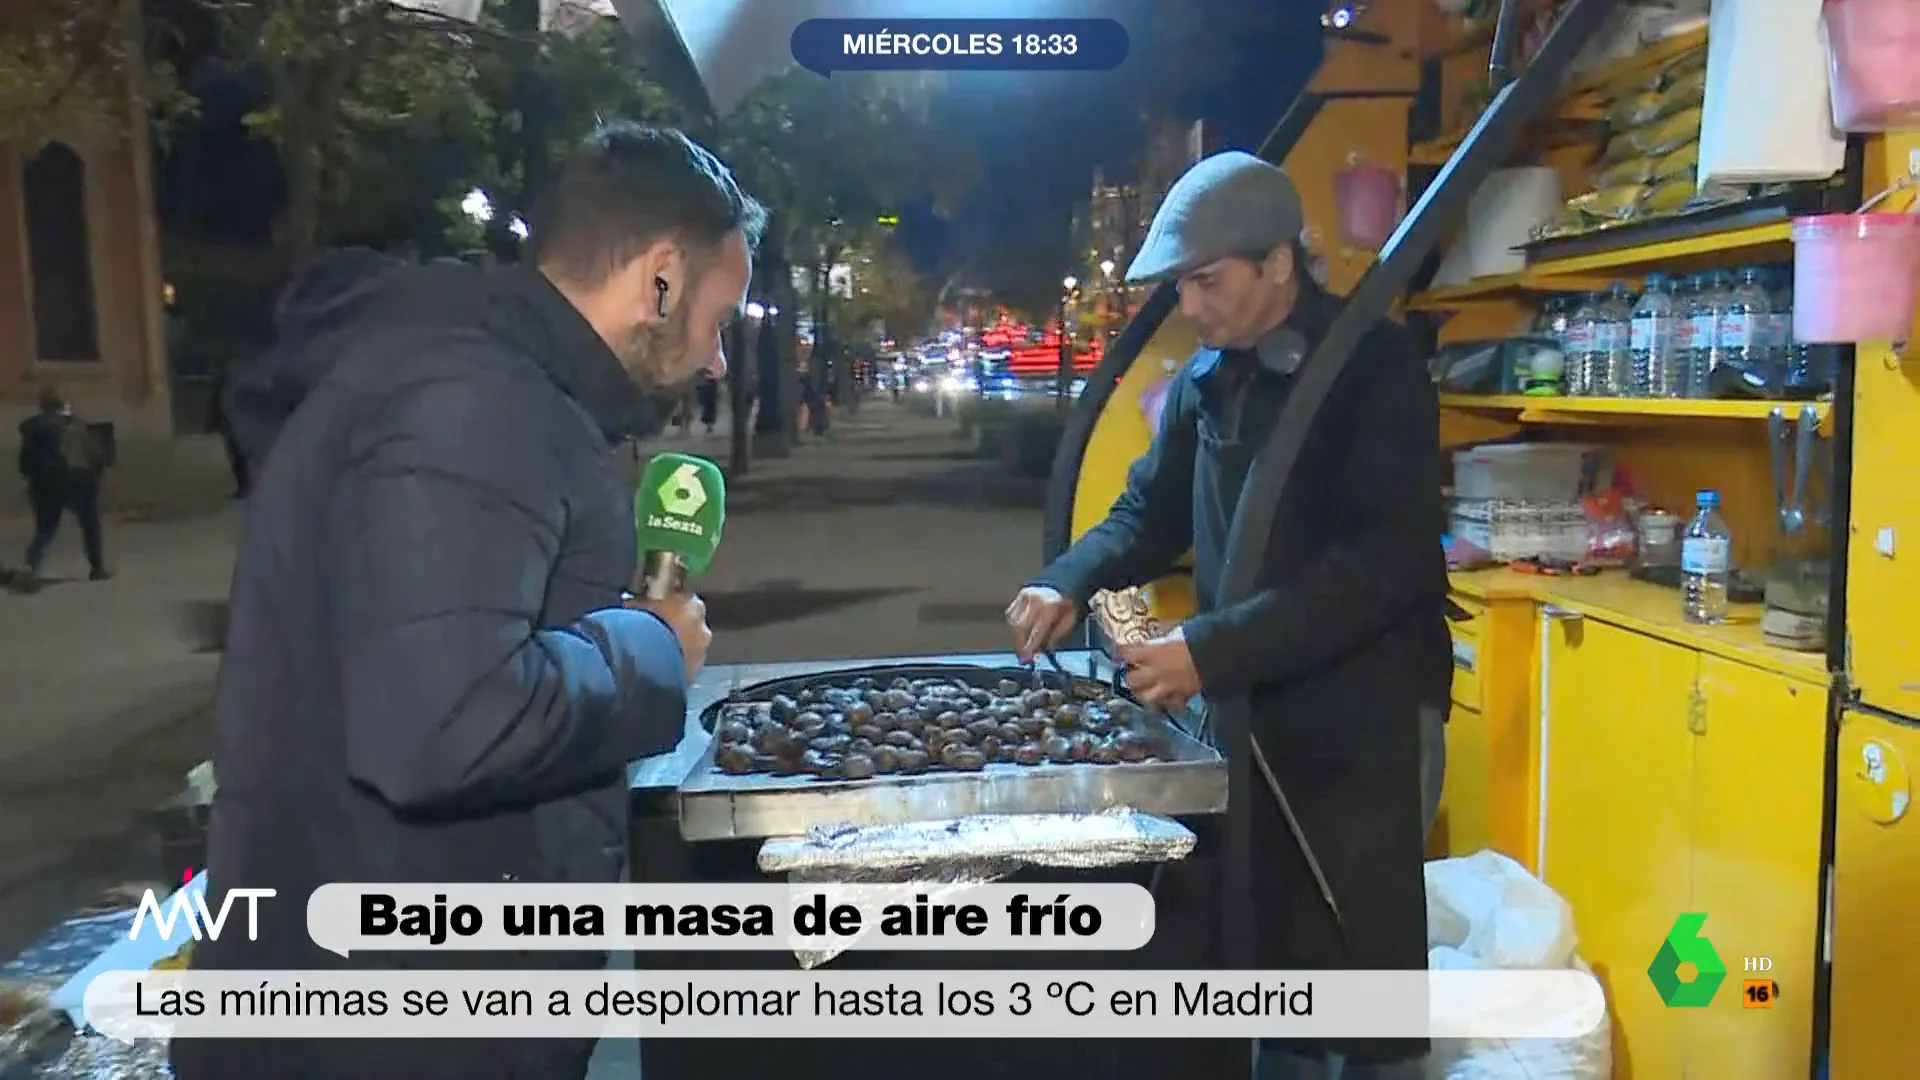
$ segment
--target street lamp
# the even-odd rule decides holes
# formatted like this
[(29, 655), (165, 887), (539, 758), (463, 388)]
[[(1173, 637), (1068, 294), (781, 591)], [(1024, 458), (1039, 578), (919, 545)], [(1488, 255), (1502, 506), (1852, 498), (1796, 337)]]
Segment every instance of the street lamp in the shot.
[(1105, 333), (1110, 337), (1117, 332), (1114, 316), (1115, 312), (1115, 285), (1113, 276), (1116, 265), (1111, 258), (1100, 261), (1099, 266), (1102, 276), (1102, 287), (1104, 295), (1102, 307)]
[(1070, 275), (1063, 278), (1062, 282), (1064, 289), (1070, 291), (1077, 287), (1079, 283), (1076, 277)]

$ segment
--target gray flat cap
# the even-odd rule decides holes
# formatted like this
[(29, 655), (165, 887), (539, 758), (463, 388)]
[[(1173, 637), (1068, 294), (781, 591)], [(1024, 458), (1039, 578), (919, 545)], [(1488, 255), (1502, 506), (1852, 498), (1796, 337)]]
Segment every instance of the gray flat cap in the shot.
[(1297, 189), (1280, 169), (1244, 151), (1228, 150), (1200, 159), (1173, 184), (1155, 215), (1142, 246), (1126, 272), (1127, 282), (1142, 283), (1175, 277), (1219, 259), (1234, 255), (1258, 255), (1298, 237), (1303, 226), (1303, 213)]

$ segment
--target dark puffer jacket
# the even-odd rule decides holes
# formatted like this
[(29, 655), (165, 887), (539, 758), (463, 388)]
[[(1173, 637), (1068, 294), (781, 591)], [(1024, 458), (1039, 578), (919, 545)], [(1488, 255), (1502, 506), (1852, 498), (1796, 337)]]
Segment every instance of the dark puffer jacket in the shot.
[[(681, 652), (670, 630), (652, 615), (619, 607), (636, 565), (631, 492), (611, 466), (610, 444), (644, 422), (648, 407), (605, 343), (538, 273), (435, 266), (392, 270), (361, 278), (320, 305), (283, 311), (282, 340), (231, 400), (234, 431), (264, 465), (244, 521), (217, 697), (214, 766), (220, 785), (209, 834), (209, 901), (216, 911), (229, 887), (276, 888), (277, 898), (262, 903), (259, 940), (232, 934), (199, 945), (194, 966), (217, 969), (594, 966), (599, 954), (357, 953), (343, 959), (314, 946), (304, 928), (309, 893), (327, 882), (618, 882), (628, 853), (626, 766), (672, 747), (684, 731), (685, 691)], [(592, 1045), (562, 1042), (175, 1042), (172, 1053), (180, 1080), (251, 1076), (350, 1080), (578, 1076)]]

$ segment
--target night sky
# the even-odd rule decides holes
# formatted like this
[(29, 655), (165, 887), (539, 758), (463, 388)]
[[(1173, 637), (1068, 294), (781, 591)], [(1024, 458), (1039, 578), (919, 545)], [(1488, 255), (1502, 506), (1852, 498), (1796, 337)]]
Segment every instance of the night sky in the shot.
[[(1326, 0), (1079, 0), (1068, 5), (1119, 18), (1129, 30), (1133, 47), (1124, 66), (1111, 73), (963, 73), (951, 77), (933, 111), (938, 128), (975, 145), (987, 180), (982, 190), (947, 221), (934, 220), (926, 205), (907, 205), (899, 235), (916, 263), (928, 268), (953, 264), (960, 252), (985, 251), (1000, 259), (1061, 262), (1073, 206), (1086, 198), (1095, 164), (1122, 175), (1143, 134), (1137, 119), (1145, 110), (1181, 119), (1204, 118), (1219, 145), (1253, 147), (1310, 75), (1320, 53), (1318, 18)], [(161, 211), (169, 223), (204, 235), (263, 236), (281, 192), (272, 149), (251, 141), (239, 120), (263, 98), (259, 80), (193, 52), (187, 82), (202, 101), (198, 120), (173, 138), (161, 176)], [(1035, 271), (1058, 276), (1052, 265)]]

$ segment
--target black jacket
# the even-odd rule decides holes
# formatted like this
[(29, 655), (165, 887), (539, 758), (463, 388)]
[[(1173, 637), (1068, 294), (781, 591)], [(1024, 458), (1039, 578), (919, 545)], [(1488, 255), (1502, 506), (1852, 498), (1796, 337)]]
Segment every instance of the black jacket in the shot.
[[(605, 962), (600, 954), (356, 954), (344, 960), (313, 946), (304, 929), (306, 897), (323, 882), (618, 882), (628, 861), (628, 763), (673, 747), (684, 730), (685, 692), (681, 652), (670, 630), (652, 615), (619, 607), (636, 565), (631, 490), (614, 472), (610, 440), (637, 425), (646, 405), (610, 351), (564, 298), (534, 271), (432, 267), (387, 274), (303, 335), (289, 322), (260, 385), (303, 386), (305, 399), (270, 398), (271, 411), (231, 417), (256, 450), (273, 443), (245, 517), (216, 702), (214, 765), (219, 784), (209, 839), (210, 904), (228, 887), (271, 887), (257, 942), (235, 934), (199, 945), (194, 966), (217, 969), (372, 967), (586, 967)], [(174, 1044), (181, 1080), (249, 1075), (351, 1080), (569, 1076), (591, 1048), (577, 1043)]]
[[(1169, 391), (1160, 431), (1107, 516), (1042, 573), (1041, 580), (1084, 602), (1097, 590), (1149, 583), (1168, 572), (1190, 547), (1201, 612), (1185, 624), (1185, 634), (1207, 696), (1251, 694), (1254, 732), (1327, 874), (1347, 928), (1343, 940), (1275, 803), (1261, 790), (1252, 803), (1253, 848), (1267, 855), (1250, 871), (1259, 923), (1252, 946), (1260, 967), (1272, 969), (1408, 969), (1426, 965), (1418, 720), (1420, 703), (1444, 699), (1451, 676), (1438, 445), (1438, 402), (1416, 348), (1404, 327), (1383, 320), (1365, 336), (1318, 414), (1287, 486), (1255, 597), (1226, 608), (1217, 605), (1228, 528), (1251, 461), (1267, 438), (1295, 379), (1244, 354), (1203, 350), (1188, 362)], [(1310, 289), (1286, 327), (1310, 346), (1328, 326), (1338, 300)], [(1422, 1044), (1376, 1042), (1337, 1047), (1360, 1058), (1392, 1058), (1424, 1051)]]
[(82, 462), (70, 461), (67, 441), (70, 430), (85, 422), (69, 413), (40, 411), (22, 420), (18, 427), (20, 444), (17, 462), (19, 472), (27, 481), (30, 493), (36, 498), (57, 499), (89, 490), (99, 483), (103, 466), (98, 456), (97, 443), (90, 437), (86, 438), (88, 461)]

